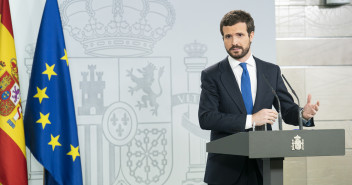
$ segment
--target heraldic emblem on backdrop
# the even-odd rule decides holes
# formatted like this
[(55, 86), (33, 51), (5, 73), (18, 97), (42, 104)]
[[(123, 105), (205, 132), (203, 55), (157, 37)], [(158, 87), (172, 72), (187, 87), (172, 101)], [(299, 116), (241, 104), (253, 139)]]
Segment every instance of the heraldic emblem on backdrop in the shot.
[[(71, 54), (70, 61), (71, 70), (77, 72), (71, 74), (73, 90), (77, 113), (78, 129), (80, 137), (80, 145), (84, 184), (90, 185), (101, 184), (114, 184), (118, 185), (139, 184), (165, 184), (170, 176), (173, 161), (172, 144), (171, 69), (171, 57), (145, 57), (153, 53), (153, 48), (156, 43), (163, 38), (172, 27), (175, 20), (175, 13), (173, 8), (167, 0), (148, 1), (128, 1), (112, 0), (108, 1), (90, 0), (59, 0), (62, 20), (67, 40), (74, 39), (70, 42), (79, 42), (87, 55), (94, 56), (83, 58), (74, 57), (74, 51), (67, 51)], [(27, 68), (31, 67), (30, 59), (26, 59)], [(30, 175), (36, 175), (39, 170), (34, 172), (31, 168)]]
[[(154, 47), (158, 41), (165, 37), (174, 24), (175, 14), (173, 7), (167, 0), (128, 1), (114, 0), (101, 1), (97, 0), (62, 0), (60, 6), (63, 25), (67, 39), (72, 43), (80, 44), (88, 57), (75, 57), (74, 51), (70, 51), (70, 69), (75, 72), (71, 76), (77, 116), (84, 184), (91, 185), (99, 184), (120, 185), (138, 184), (155, 185), (168, 184), (173, 166), (172, 108), (181, 105), (188, 105), (188, 111), (182, 115), (182, 126), (189, 132), (190, 148), (188, 169), (180, 184), (203, 184), (203, 178), (206, 155), (204, 150), (198, 147), (199, 143), (203, 146), (210, 134), (199, 129), (196, 119), (197, 105), (199, 94), (199, 85), (200, 71), (206, 66), (207, 58), (203, 56), (206, 50), (206, 46), (196, 42), (186, 45), (185, 52), (189, 55), (183, 59), (186, 66), (188, 85), (188, 90), (184, 93), (172, 95), (171, 62), (171, 57), (151, 56)], [(30, 175), (40, 178), (37, 173), (31, 167)], [(26, 64), (29, 69), (30, 63), (28, 58)]]

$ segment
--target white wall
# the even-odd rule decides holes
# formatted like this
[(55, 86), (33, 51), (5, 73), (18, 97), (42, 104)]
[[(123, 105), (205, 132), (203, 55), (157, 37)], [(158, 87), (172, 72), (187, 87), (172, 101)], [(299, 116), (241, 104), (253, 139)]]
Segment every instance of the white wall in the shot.
[[(198, 101), (200, 90), (200, 73), (202, 69), (223, 59), (226, 55), (219, 30), (220, 21), (223, 15), (232, 9), (242, 9), (251, 13), (254, 18), (256, 27), (255, 38), (252, 46), (254, 55), (262, 59), (276, 63), (275, 38), (275, 10), (274, 1), (251, 0), (243, 1), (226, 0), (218, 1), (201, 0), (185, 1), (157, 0), (159, 1), (76, 0), (68, 1), (60, 0), (59, 3), (70, 64), (71, 76), (78, 124), (84, 185), (109, 184), (173, 184), (202, 184), (206, 158), (205, 145), (210, 133), (199, 129), (197, 117)], [(22, 101), (25, 106), (32, 59), (42, 12), (45, 0), (11, 0), (12, 16), (21, 84)], [(42, 168), (31, 155), (27, 155), (30, 184), (42, 184)], [(142, 33), (132, 32), (124, 29), (126, 24), (145, 27), (147, 31)], [(160, 38), (151, 37), (149, 30), (159, 32)], [(129, 90), (135, 87), (150, 88), (152, 92), (136, 88), (133, 94)], [(93, 92), (94, 98), (85, 99), (85, 92)], [(114, 22), (120, 23), (121, 29), (114, 27)], [(146, 10), (147, 14), (141, 16), (141, 10)], [(139, 79), (133, 81), (132, 75)], [(143, 19), (142, 24), (135, 24)], [(155, 70), (147, 71), (155, 66)], [(144, 105), (143, 99), (149, 104)], [(83, 79), (86, 74), (87, 82)], [(160, 95), (153, 96), (159, 93), (162, 88)], [(147, 6), (142, 6), (145, 1)], [(91, 76), (94, 82), (90, 82)], [(146, 73), (142, 74), (143, 68)]]
[[(321, 104), (320, 109), (315, 118), (316, 127), (313, 129), (345, 129), (346, 151), (346, 156), (321, 157), (295, 158), (289, 158), (285, 159), (284, 172), (285, 170), (284, 181), (286, 185), (317, 185), (344, 185), (351, 184), (352, 180), (352, 135), (352, 100), (351, 96), (352, 92), (352, 57), (351, 53), (352, 37), (352, 4), (337, 6), (326, 6), (325, 0), (275, 0), (276, 18), (277, 56), (277, 64), (281, 66), (282, 72), (292, 83), (302, 103), (306, 103), (307, 94), (311, 93), (313, 97), (313, 101), (319, 100)], [(292, 129), (292, 127), (285, 125), (284, 129)]]

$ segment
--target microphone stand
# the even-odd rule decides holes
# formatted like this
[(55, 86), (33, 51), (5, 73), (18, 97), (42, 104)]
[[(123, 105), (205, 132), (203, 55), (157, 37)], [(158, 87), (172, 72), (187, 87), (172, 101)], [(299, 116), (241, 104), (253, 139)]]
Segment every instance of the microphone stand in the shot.
[(278, 103), (278, 119), (279, 129), (281, 132), (282, 128), (282, 119), (281, 110), (281, 106), (280, 101), (275, 91), (272, 87), (267, 79), (263, 73), (263, 78), (264, 78), (267, 85), (271, 88), (272, 92), (274, 95)]
[(301, 111), (300, 103), (299, 99), (297, 95), (287, 80), (283, 74), (282, 75), (282, 76), (284, 80), (289, 87), (296, 98), (298, 102), (298, 116), (299, 130), (303, 130), (302, 115), (300, 111)]

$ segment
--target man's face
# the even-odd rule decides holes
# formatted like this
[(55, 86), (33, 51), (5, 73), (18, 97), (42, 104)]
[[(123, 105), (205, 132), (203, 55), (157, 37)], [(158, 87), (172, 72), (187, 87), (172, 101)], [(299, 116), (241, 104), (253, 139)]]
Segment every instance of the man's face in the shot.
[(223, 38), (224, 44), (228, 54), (232, 57), (242, 62), (246, 61), (250, 55), (250, 46), (253, 39), (254, 34), (253, 30), (248, 36), (246, 23), (240, 22), (236, 24), (231, 26), (223, 26), (223, 31), (224, 35)]

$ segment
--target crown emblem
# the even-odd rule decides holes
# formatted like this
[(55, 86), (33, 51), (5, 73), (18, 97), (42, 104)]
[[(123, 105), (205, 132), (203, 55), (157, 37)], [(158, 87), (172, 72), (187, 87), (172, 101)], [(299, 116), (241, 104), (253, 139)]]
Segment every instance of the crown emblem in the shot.
[(100, 57), (113, 56), (125, 57), (130, 56), (145, 56), (152, 53), (154, 45), (165, 36), (172, 27), (175, 20), (175, 13), (171, 4), (166, 0), (140, 0), (134, 1), (108, 0), (103, 3), (98, 0), (65, 0), (60, 6), (63, 27), (68, 31), (73, 38), (82, 44), (86, 54)]
[(190, 57), (203, 57), (203, 56), (207, 50), (207, 46), (203, 44), (199, 43), (196, 41), (192, 42), (194, 43), (187, 44), (185, 45), (184, 50), (188, 55)]

